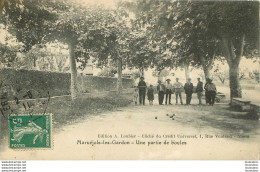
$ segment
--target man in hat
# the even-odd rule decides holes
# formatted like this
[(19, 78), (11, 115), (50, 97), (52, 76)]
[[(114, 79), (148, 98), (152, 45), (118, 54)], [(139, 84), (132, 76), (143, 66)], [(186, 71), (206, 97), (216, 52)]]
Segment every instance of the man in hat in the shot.
[(146, 87), (147, 87), (145, 82), (144, 81), (144, 77), (140, 77), (140, 80), (138, 84), (139, 92), (139, 102), (141, 106), (141, 104), (145, 105), (145, 101)]
[(208, 81), (208, 85), (207, 83), (206, 88), (208, 92), (208, 101), (209, 105), (213, 106), (215, 102), (216, 92), (217, 94), (216, 86), (213, 82), (212, 84), (212, 79), (209, 79)]
[(172, 80), (168, 79), (166, 81), (166, 98), (165, 103), (167, 106), (167, 102), (169, 99), (169, 103), (171, 106), (171, 100), (172, 88), (172, 84), (169, 82)]
[(165, 85), (162, 84), (160, 80), (159, 79), (157, 89), (158, 93), (159, 105), (162, 105), (164, 99), (165, 89)]
[(184, 88), (186, 96), (186, 105), (190, 105), (191, 100), (193, 91), (193, 84), (191, 82), (191, 78), (188, 78), (187, 82), (185, 84)]
[(182, 92), (183, 86), (179, 81), (179, 78), (176, 78), (176, 82), (175, 82), (173, 87), (174, 87), (176, 98), (176, 104), (178, 104), (178, 96), (179, 96), (181, 104), (183, 104), (181, 92)]
[(198, 100), (199, 98), (199, 105), (202, 105), (202, 99), (201, 101), (203, 89), (203, 82), (200, 81), (200, 78), (197, 78), (198, 81), (196, 89)]

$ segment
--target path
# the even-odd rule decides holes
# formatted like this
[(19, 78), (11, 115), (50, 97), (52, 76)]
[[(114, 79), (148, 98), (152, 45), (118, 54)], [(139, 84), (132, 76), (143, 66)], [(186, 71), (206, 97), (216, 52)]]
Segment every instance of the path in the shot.
[[(76, 124), (70, 125), (54, 130), (54, 146), (53, 150), (24, 151), (15, 151), (8, 149), (3, 150), (0, 154), (0, 159), (101, 159), (259, 159), (259, 121), (256, 121), (244, 119), (244, 113), (231, 113), (226, 109), (228, 106), (224, 104), (220, 104), (213, 107), (209, 106), (196, 106), (168, 105), (161, 106), (157, 105), (149, 106), (131, 106), (119, 109), (116, 111), (103, 113), (96, 116), (89, 117)], [(97, 140), (99, 134), (113, 135), (117, 134), (118, 138), (99, 138), (100, 141), (104, 140), (110, 142), (114, 140), (121, 142), (123, 140), (131, 143), (137, 140), (147, 142), (152, 141), (157, 142), (165, 140), (176, 143), (173, 145), (139, 145), (135, 144), (125, 145), (112, 144), (108, 145), (94, 145), (76, 144), (80, 141), (86, 141)], [(186, 138), (164, 138), (166, 135), (185, 136), (197, 135), (198, 139)], [(214, 135), (224, 135), (228, 136), (232, 135), (234, 138), (226, 138), (216, 139)], [(134, 138), (120, 138), (120, 134), (125, 135), (131, 134), (137, 136)], [(171, 120), (166, 114), (174, 114), (176, 115), (175, 120)], [(179, 141), (188, 143), (185, 145), (176, 145)], [(205, 138), (205, 134), (209, 135), (213, 135), (213, 138)], [(237, 134), (243, 137), (249, 136), (249, 138), (236, 138)], [(142, 138), (150, 135), (155, 137), (155, 138)], [(157, 133), (163, 137), (156, 138)], [(198, 138), (201, 133), (203, 139)]]

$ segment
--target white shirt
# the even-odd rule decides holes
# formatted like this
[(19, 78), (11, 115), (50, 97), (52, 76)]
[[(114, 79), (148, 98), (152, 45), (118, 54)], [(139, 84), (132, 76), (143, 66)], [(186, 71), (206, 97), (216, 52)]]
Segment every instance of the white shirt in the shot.
[(170, 83), (166, 83), (166, 89), (172, 89), (172, 84)]
[(179, 82), (175, 82), (174, 85), (175, 88), (178, 89), (183, 87), (183, 85)]

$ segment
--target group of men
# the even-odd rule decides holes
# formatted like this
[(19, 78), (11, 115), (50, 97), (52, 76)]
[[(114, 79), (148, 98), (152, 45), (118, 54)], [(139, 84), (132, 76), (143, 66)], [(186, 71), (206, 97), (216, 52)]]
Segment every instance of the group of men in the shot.
[[(197, 78), (198, 82), (197, 83), (196, 90), (194, 87), (190, 77), (184, 85), (180, 82), (179, 83), (179, 78), (176, 78), (176, 82), (173, 84), (171, 84), (171, 80), (167, 79), (165, 84), (163, 84), (159, 79), (157, 87), (158, 95), (159, 105), (163, 105), (164, 99), (165, 97), (165, 105), (170, 104), (171, 106), (171, 95), (175, 93), (176, 99), (176, 104), (178, 104), (178, 99), (180, 99), (180, 103), (183, 104), (182, 95), (183, 89), (186, 95), (186, 105), (190, 105), (193, 93), (196, 91), (200, 106), (202, 103), (202, 95), (204, 88), (205, 90), (206, 104), (212, 105), (213, 106), (215, 101), (216, 91), (216, 87), (214, 83), (212, 83), (212, 80), (208, 78), (206, 79), (206, 83), (203, 90), (203, 82), (199, 79), (201, 78)], [(141, 77), (138, 85), (139, 93), (139, 103), (145, 105), (146, 84), (143, 77)], [(152, 89), (152, 85), (151, 84), (150, 89)], [(149, 96), (148, 94), (148, 98), (149, 100)]]

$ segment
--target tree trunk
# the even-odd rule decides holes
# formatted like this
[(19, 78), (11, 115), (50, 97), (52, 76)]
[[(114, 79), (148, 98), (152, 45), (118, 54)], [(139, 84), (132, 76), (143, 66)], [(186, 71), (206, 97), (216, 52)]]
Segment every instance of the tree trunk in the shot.
[(158, 71), (158, 81), (162, 81), (163, 78), (161, 76), (161, 71), (162, 70)]
[(71, 77), (71, 96), (72, 100), (75, 100), (77, 97), (77, 70), (76, 65), (75, 54), (74, 50), (75, 46), (73, 43), (68, 43), (69, 50), (70, 56), (70, 61)]
[(144, 68), (142, 66), (140, 69), (140, 73), (143, 78), (144, 76)]
[(190, 65), (184, 64), (185, 73), (186, 81), (190, 78), (189, 70), (189, 66)]
[(210, 78), (210, 70), (211, 66), (203, 66), (204, 76), (205, 74), (205, 79)]
[(210, 72), (210, 70), (213, 64), (215, 56), (215, 54), (213, 51), (211, 58), (207, 60), (205, 57), (201, 57), (200, 59), (202, 64), (202, 66), (204, 73), (205, 79), (209, 78), (211, 77)]
[(117, 92), (119, 95), (122, 91), (122, 60), (123, 59), (119, 58), (117, 60), (117, 72), (118, 76), (117, 81)]
[(35, 70), (36, 68), (36, 58), (37, 57), (33, 56), (33, 66)]
[(242, 96), (242, 92), (239, 80), (239, 70), (237, 65), (234, 65), (230, 66), (229, 72), (230, 86), (230, 95), (232, 101), (232, 98), (241, 98)]
[(242, 92), (241, 87), (239, 81), (239, 67), (240, 61), (243, 55), (244, 47), (245, 34), (244, 34), (240, 36), (240, 41), (237, 47), (234, 47), (234, 45), (231, 38), (227, 35), (223, 35), (222, 40), (222, 47), (223, 53), (227, 62), (229, 66), (229, 71), (230, 89), (230, 95), (231, 101), (232, 103), (232, 98), (241, 98), (242, 96)]

